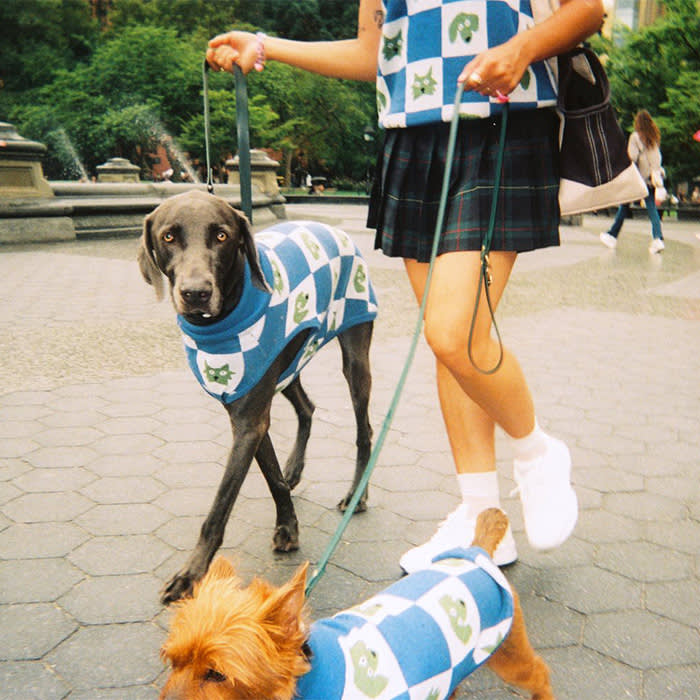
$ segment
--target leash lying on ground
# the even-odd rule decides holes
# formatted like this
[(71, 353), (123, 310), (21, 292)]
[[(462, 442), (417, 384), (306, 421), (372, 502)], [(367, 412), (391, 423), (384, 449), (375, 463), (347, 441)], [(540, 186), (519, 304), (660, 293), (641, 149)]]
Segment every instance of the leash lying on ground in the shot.
[[(459, 107), (464, 88), (460, 83), (456, 94), (447, 147), (445, 169), (426, 283), (410, 347), (390, 405), (362, 477), (335, 532), (306, 584), (305, 595), (309, 595), (324, 574), (328, 563), (339, 543), (362, 495), (366, 489), (391, 425), (412, 364), (420, 337), (440, 237), (443, 227), (459, 120)], [(479, 281), (472, 320), (469, 332), (468, 349), (469, 358), (475, 368), (483, 374), (493, 374), (500, 368), (503, 358), (503, 347), (497, 326), (489, 292), (491, 281), (489, 257), (494, 230), (504, 151), (509, 105), (506, 97), (501, 100), (503, 106), (494, 184), (489, 223), (481, 248), (480, 259), (481, 263)], [(235, 65), (236, 91), (236, 109), (242, 208), (252, 223), (252, 206), (247, 92), (245, 78), (240, 68)], [(473, 334), (482, 292), (483, 290), (499, 344), (499, 358), (492, 368), (485, 370), (477, 366), (472, 354)], [(212, 173), (210, 162), (210, 123), (207, 73), (209, 69), (206, 59), (203, 68), (203, 87), (207, 181), (208, 191), (213, 192)]]

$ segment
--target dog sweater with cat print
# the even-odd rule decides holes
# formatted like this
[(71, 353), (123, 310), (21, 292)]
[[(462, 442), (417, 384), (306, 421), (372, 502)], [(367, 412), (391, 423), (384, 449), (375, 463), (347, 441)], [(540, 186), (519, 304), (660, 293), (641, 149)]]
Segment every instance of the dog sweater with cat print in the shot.
[(503, 574), (481, 548), (453, 549), (435, 558), (430, 567), (402, 579), (364, 603), (336, 615), (313, 623), (308, 643), (311, 650), (311, 670), (297, 681), (297, 697), (301, 700), (356, 700), (367, 697), (376, 700), (446, 699), (450, 697), (457, 685), (496, 650), (510, 630), (513, 614), (512, 592)]
[(179, 314), (178, 319), (189, 365), (196, 378), (209, 394), (228, 404), (242, 397), (257, 384), (286, 345), (301, 332), (309, 330), (308, 337), (292, 363), (280, 376), (277, 389), (281, 390), (291, 382), (316, 352), (345, 329), (375, 319), (377, 312), (376, 297), (368, 275), (368, 266), (350, 237), (342, 231), (316, 222), (299, 221), (280, 223), (257, 234), (255, 240), (261, 268), (271, 292), (261, 290), (253, 285), (249, 265), (245, 266), (244, 287), (240, 301), (228, 316), (212, 324), (201, 326), (192, 324)]

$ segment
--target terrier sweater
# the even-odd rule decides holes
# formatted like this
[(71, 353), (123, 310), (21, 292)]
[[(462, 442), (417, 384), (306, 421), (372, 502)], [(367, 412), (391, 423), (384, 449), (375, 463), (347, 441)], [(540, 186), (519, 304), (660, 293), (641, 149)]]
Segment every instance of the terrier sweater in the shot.
[(272, 292), (260, 290), (252, 284), (250, 269), (246, 264), (243, 294), (235, 309), (222, 320), (206, 326), (191, 325), (182, 315), (178, 318), (189, 366), (202, 387), (211, 395), (227, 404), (243, 396), (260, 381), (282, 349), (299, 333), (310, 330), (307, 339), (295, 358), (279, 377), (278, 391), (288, 385), (317, 351), (345, 329), (375, 319), (377, 312), (376, 297), (368, 276), (367, 264), (348, 235), (342, 231), (319, 223), (299, 221), (280, 223), (255, 235), (255, 242), (264, 276)]
[(441, 700), (449, 698), (459, 683), (494, 653), (510, 630), (513, 614), (513, 597), (508, 583), (498, 568), (480, 547), (453, 549), (435, 558), (429, 568), (407, 576), (359, 606), (312, 624), (309, 642), (312, 669), (298, 680), (297, 689), (299, 700), (359, 700), (363, 698), (378, 700)]

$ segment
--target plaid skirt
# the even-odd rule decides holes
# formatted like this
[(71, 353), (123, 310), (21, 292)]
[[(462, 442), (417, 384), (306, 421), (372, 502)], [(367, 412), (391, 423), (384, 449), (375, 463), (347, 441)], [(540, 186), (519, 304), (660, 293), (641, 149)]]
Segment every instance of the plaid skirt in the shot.
[[(422, 126), (387, 130), (376, 170), (377, 175), (371, 196), (367, 226), (376, 229), (375, 246), (388, 255), (426, 262), (430, 260), (442, 186), (450, 123), (441, 123)], [(491, 250), (520, 252), (558, 245), (560, 216), (558, 200), (559, 176), (558, 143), (559, 118), (553, 109), (513, 110), (508, 116), (505, 151)], [(501, 125), (500, 116), (481, 119), (462, 119), (459, 124), (447, 203), (438, 254), (457, 251), (479, 250), (489, 223)]]

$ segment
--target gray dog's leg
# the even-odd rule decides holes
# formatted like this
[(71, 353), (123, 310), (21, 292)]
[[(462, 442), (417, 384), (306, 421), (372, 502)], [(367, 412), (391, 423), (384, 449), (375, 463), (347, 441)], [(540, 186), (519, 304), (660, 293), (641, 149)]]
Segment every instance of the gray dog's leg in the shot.
[[(356, 441), (357, 451), (355, 472), (352, 486), (346, 496), (337, 505), (342, 512), (346, 509), (359, 483), (370, 456), (372, 444), (372, 430), (369, 418), (369, 403), (371, 388), (371, 377), (369, 355), (373, 326), (371, 321), (350, 328), (342, 333), (339, 337), (342, 352), (343, 372), (349, 386), (357, 427)], [(368, 487), (358, 502), (355, 511), (361, 512), (367, 509)]]

